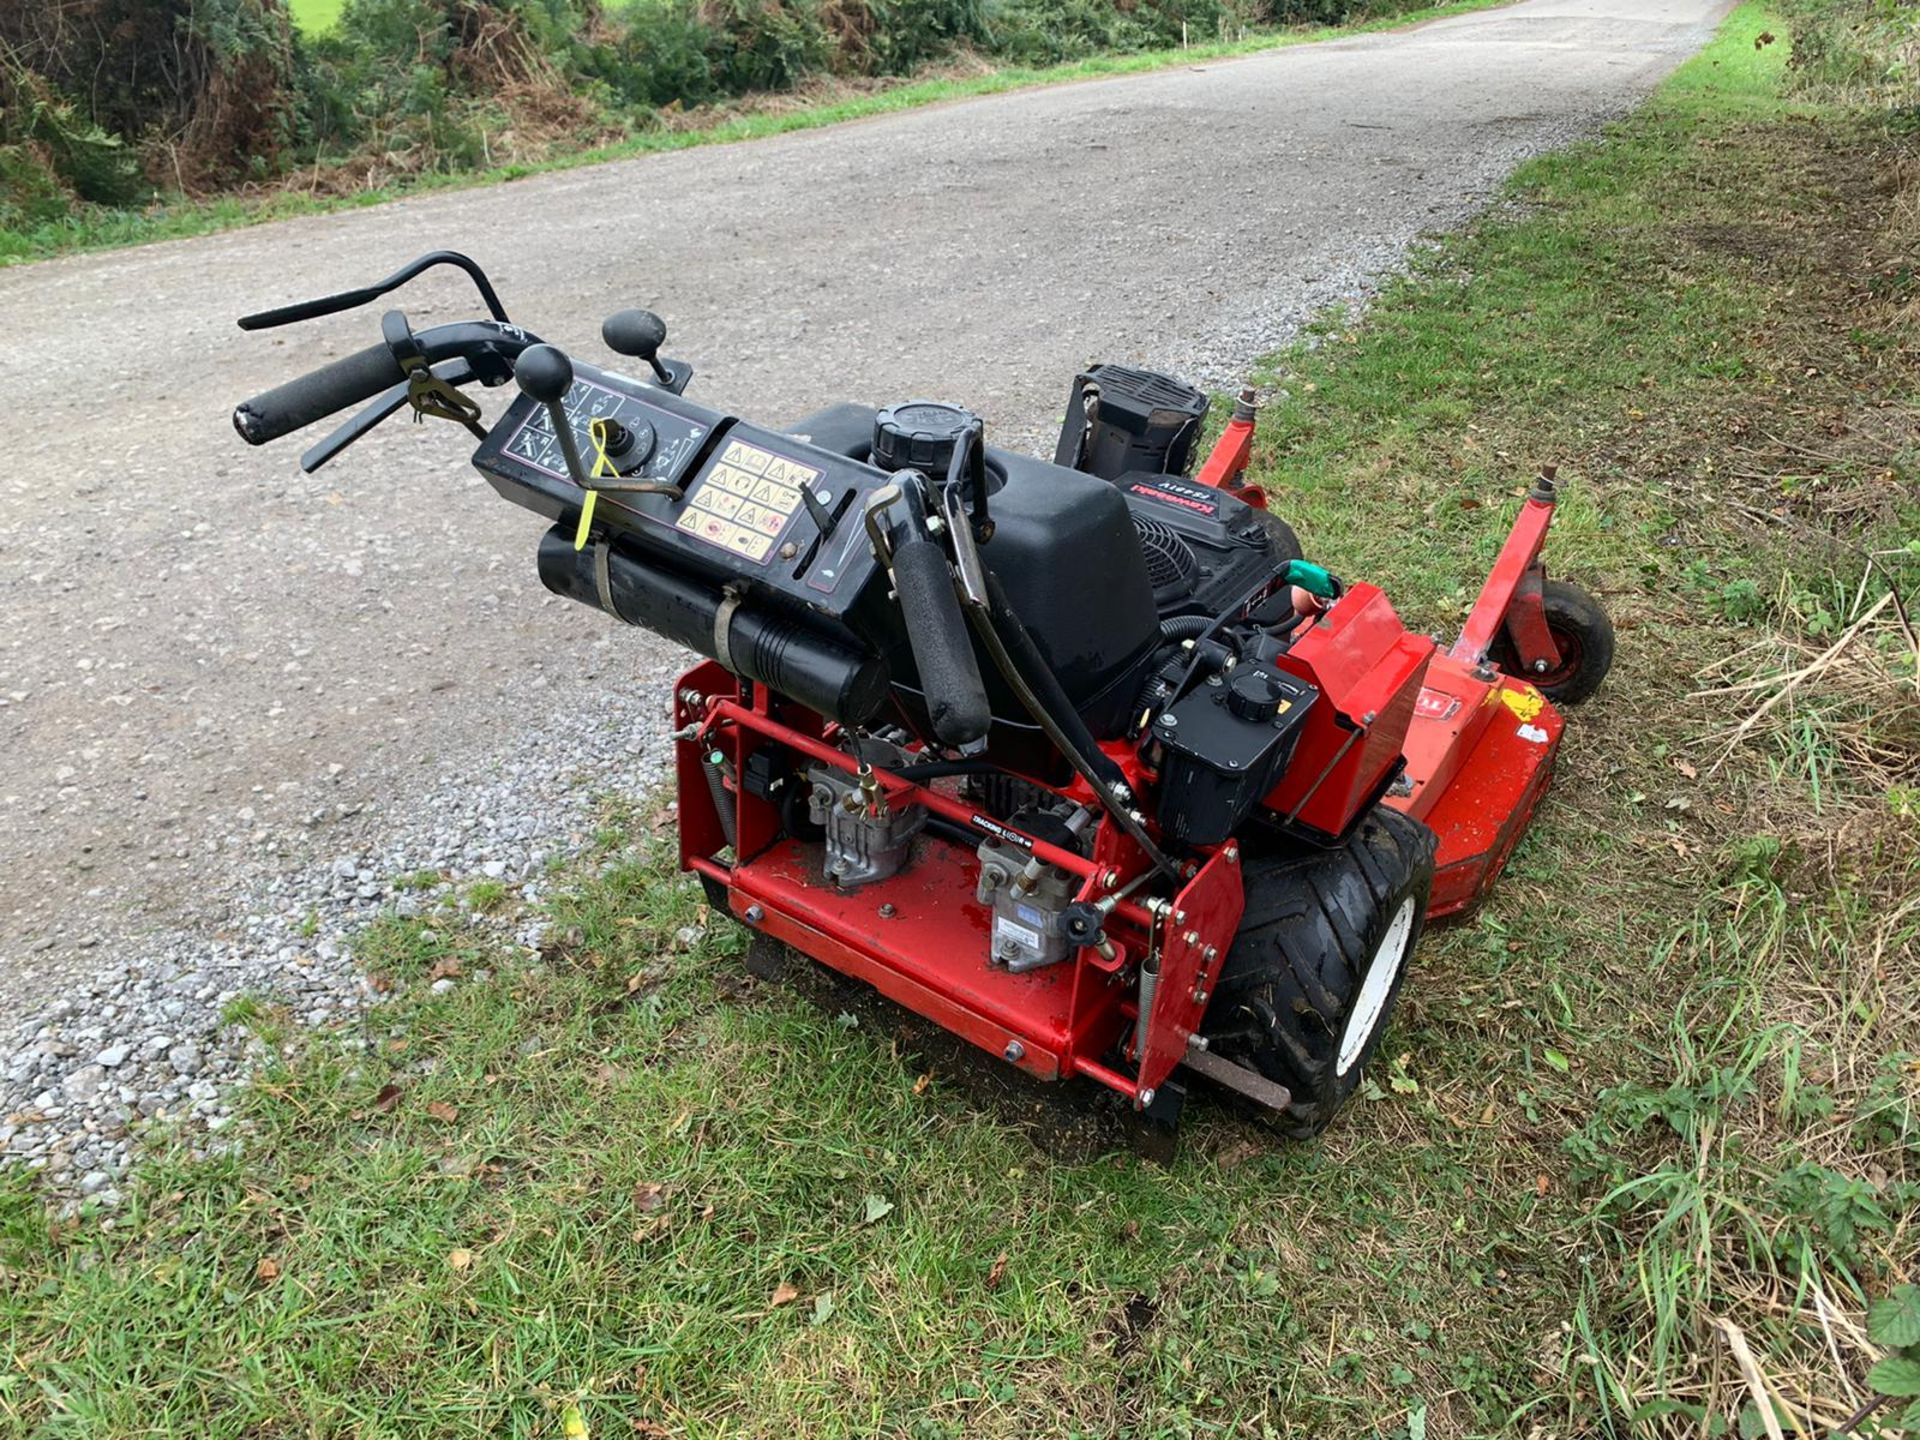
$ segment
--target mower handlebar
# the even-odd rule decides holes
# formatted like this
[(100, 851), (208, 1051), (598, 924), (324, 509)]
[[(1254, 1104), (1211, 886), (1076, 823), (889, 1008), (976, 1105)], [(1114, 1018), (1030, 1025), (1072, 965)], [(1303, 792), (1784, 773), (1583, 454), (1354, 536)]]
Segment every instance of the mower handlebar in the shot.
[[(240, 403), (233, 412), (234, 429), (251, 445), (265, 444), (372, 397), (407, 378), (390, 345), (383, 342), (337, 360)], [(411, 338), (428, 366), (453, 358), (468, 359), (477, 377), (487, 384), (498, 384), (512, 374), (512, 361), (524, 349), (539, 342), (538, 337), (512, 324), (488, 320), (456, 322), (422, 331)]]
[(269, 442), (380, 393), (405, 378), (387, 345), (378, 343), (283, 384), (241, 403), (233, 412), (233, 422), (239, 435), (252, 446)]

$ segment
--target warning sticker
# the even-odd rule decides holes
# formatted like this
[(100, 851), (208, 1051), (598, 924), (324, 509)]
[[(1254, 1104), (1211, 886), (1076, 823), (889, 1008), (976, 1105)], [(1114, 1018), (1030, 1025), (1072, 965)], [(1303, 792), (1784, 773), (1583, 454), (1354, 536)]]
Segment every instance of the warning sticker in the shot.
[(759, 564), (764, 562), (794, 513), (804, 505), (801, 488), (819, 481), (821, 470), (738, 440), (733, 440), (690, 492), (675, 526), (681, 531)]
[(1461, 703), (1459, 698), (1446, 692), (1424, 686), (1417, 697), (1415, 713), (1418, 718), (1438, 721), (1448, 719), (1460, 709)]

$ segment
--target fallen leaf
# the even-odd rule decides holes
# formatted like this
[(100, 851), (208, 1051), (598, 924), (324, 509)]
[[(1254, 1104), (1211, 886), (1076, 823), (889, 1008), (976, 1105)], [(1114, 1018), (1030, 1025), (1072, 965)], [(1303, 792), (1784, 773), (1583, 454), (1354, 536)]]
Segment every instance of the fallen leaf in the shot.
[(1536, 1186), (1537, 1194), (1543, 1197), (1549, 1193), (1550, 1185), (1550, 1178), (1543, 1173), (1537, 1176)]
[(435, 981), (447, 978), (459, 978), (464, 974), (463, 967), (458, 958), (448, 957), (438, 961), (430, 968), (429, 979)]
[(456, 1272), (464, 1272), (471, 1267), (473, 1257), (471, 1251), (465, 1248), (456, 1248), (447, 1255), (447, 1265)]
[(279, 1277), (280, 1269), (278, 1261), (272, 1257), (262, 1257), (256, 1265), (256, 1279), (263, 1283), (271, 1282)]
[(564, 1409), (562, 1415), (562, 1430), (565, 1440), (589, 1440), (589, 1430), (582, 1414), (577, 1405), (569, 1404)]
[(868, 1194), (863, 1200), (863, 1224), (871, 1224), (883, 1218), (895, 1209), (891, 1202), (876, 1194)]
[(1680, 757), (1674, 757), (1672, 763), (1674, 768), (1687, 779), (1693, 780), (1698, 778), (1698, 768)]
[(458, 1116), (458, 1110), (456, 1106), (444, 1101), (436, 1101), (428, 1104), (426, 1108), (428, 1114), (432, 1119), (444, 1123), (454, 1123)]
[(916, 1080), (912, 1088), (912, 1093), (916, 1096), (924, 1095), (930, 1086), (933, 1078), (931, 1071), (921, 1074)]
[(1566, 1056), (1554, 1048), (1544, 1047), (1542, 1053), (1543, 1057), (1547, 1064), (1560, 1073), (1565, 1074), (1570, 1071), (1570, 1063)]
[(769, 1302), (770, 1306), (776, 1308), (790, 1303), (799, 1298), (800, 1293), (796, 1287), (789, 1283), (783, 1281), (773, 1292)]
[(388, 1083), (381, 1088), (374, 1099), (373, 1106), (374, 1110), (385, 1113), (393, 1110), (401, 1098), (402, 1090), (398, 1084)]
[(1128, 1219), (1120, 1229), (1120, 1237), (1125, 1240), (1130, 1241), (1137, 1239), (1141, 1232), (1140, 1222), (1135, 1219)]
[(826, 1292), (819, 1295), (815, 1299), (810, 1323), (815, 1326), (823, 1324), (834, 1313), (835, 1303), (831, 1292)]
[(664, 1202), (664, 1186), (653, 1182), (642, 1182), (634, 1187), (632, 1197), (635, 1208), (643, 1213), (650, 1213), (659, 1209)]
[(700, 1218), (703, 1221), (710, 1221), (714, 1219), (716, 1214), (716, 1207), (710, 1203), (701, 1211)]
[(1003, 1280), (1009, 1261), (1009, 1252), (1002, 1251), (996, 1258), (985, 1279), (986, 1288), (990, 1291), (996, 1290)]

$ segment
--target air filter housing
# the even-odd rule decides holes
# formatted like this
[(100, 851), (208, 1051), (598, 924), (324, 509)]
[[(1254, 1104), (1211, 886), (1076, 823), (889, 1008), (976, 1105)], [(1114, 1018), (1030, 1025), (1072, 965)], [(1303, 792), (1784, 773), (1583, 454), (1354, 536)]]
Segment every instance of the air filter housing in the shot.
[(1208, 409), (1207, 395), (1182, 381), (1160, 373), (1109, 364), (1097, 366), (1076, 377), (1055, 455), (1055, 463), (1111, 480), (1129, 472), (1182, 475), (1189, 471), (1193, 447)]

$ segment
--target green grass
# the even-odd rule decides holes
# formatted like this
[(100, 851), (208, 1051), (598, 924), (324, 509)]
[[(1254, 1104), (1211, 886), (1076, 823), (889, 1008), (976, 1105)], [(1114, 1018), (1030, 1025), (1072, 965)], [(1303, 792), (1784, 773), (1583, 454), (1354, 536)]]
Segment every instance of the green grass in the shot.
[(289, 9), (296, 26), (309, 35), (323, 34), (336, 24), (346, 0), (289, 0)]
[(1911, 663), (1896, 632), (1871, 628), (1786, 715), (1722, 753), (1728, 728), (1771, 690), (1714, 703), (1691, 692), (1793, 668), (1878, 597), (1858, 550), (1899, 573), (1915, 519), (1916, 430), (1837, 425), (1836, 415), (1913, 415), (1914, 282), (1885, 251), (1887, 138), (1846, 115), (1783, 100), (1783, 17), (1746, 5), (1711, 47), (1605, 141), (1527, 166), (1506, 207), (1433, 254), (1355, 329), (1330, 323), (1317, 346), (1278, 359), (1257, 463), (1317, 559), (1381, 582), (1423, 624), (1456, 621), (1534, 464), (1557, 462), (1568, 488), (1549, 563), (1606, 594), (1621, 628), (1621, 661), (1607, 688), (1572, 720), (1556, 791), (1485, 909), (1428, 937), (1373, 1085), (1323, 1141), (1278, 1149), (1212, 1107), (1196, 1106), (1174, 1165), (1043, 1155), (1009, 1113), (905, 1057), (890, 1023), (741, 978), (739, 931), (711, 917), (633, 816), (612, 815), (551, 914), (552, 940), (534, 964), (451, 895), (428, 916), (376, 925), (359, 951), (393, 996), (360, 1030), (307, 1038), (265, 1003), (233, 1011), (278, 1056), (238, 1099), (240, 1149), (197, 1160), (160, 1142), (117, 1217), (49, 1218), (25, 1176), (0, 1177), (0, 1436), (1298, 1436), (1721, 1435), (1765, 1433), (1721, 1321), (1736, 1327), (1795, 1433), (1828, 1433), (1862, 1398), (1864, 1302), (1907, 1268), (1920, 1200), (1920, 1025), (1909, 978), (1920, 941), (1920, 826), (1901, 808), (1920, 748)]
[[(1007, 66), (979, 74), (914, 79), (874, 92), (845, 95), (774, 111), (716, 109), (714, 122), (697, 128), (644, 130), (607, 145), (555, 155), (547, 160), (466, 172), (421, 174), (390, 185), (343, 194), (315, 194), (293, 188), (193, 199), (176, 196), (142, 210), (91, 207), (63, 219), (20, 229), (0, 228), (0, 265), (27, 262), (61, 254), (158, 242), (303, 215), (366, 207), (426, 191), (505, 183), (533, 175), (661, 152), (765, 138), (955, 100), (1226, 59), (1346, 35), (1372, 33), (1511, 2), (1507, 0), (1443, 0), (1422, 10), (1353, 25), (1260, 33), (1238, 41), (1202, 44), (1183, 49), (1100, 56), (1048, 67)], [(311, 34), (333, 18), (343, 0), (297, 0), (295, 19)], [(743, 107), (768, 97), (749, 97)]]

